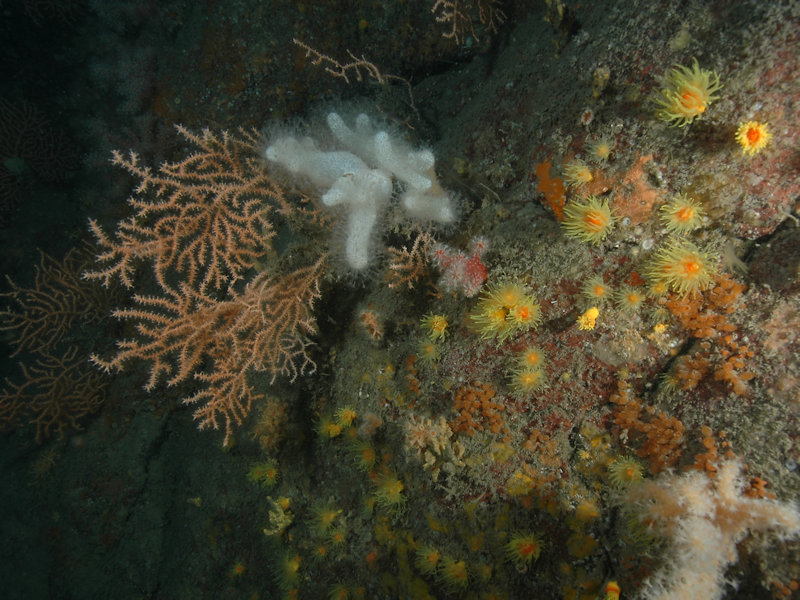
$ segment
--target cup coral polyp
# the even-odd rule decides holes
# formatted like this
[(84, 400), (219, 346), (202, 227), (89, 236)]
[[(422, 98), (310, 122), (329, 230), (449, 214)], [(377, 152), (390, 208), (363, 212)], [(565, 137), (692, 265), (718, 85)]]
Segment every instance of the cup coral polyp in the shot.
[(421, 320), (421, 324), (427, 331), (429, 336), (432, 341), (440, 340), (445, 338), (448, 326), (448, 321), (445, 316), (436, 314), (426, 314)]
[(434, 547), (429, 545), (425, 545), (417, 549), (414, 563), (418, 570), (423, 573), (429, 575), (435, 573), (442, 557), (440, 551)]
[(752, 156), (760, 151), (767, 145), (771, 138), (771, 134), (768, 130), (768, 125), (765, 123), (761, 123), (753, 121), (749, 121), (740, 125), (736, 133), (736, 140), (742, 148), (742, 154)]
[(644, 468), (640, 462), (636, 459), (631, 457), (625, 456), (616, 459), (608, 465), (608, 474), (610, 482), (617, 488), (624, 488), (643, 479)]
[(351, 596), (350, 592), (347, 587), (343, 584), (337, 583), (330, 588), (328, 594), (328, 600), (350, 600)]
[(581, 289), (581, 294), (584, 299), (592, 305), (598, 305), (604, 303), (611, 297), (612, 293), (611, 287), (606, 284), (601, 275), (595, 275), (585, 282)]
[(443, 582), (451, 589), (458, 589), (466, 587), (469, 581), (467, 566), (464, 560), (458, 561), (449, 557), (442, 557), (440, 568), (437, 573)]
[(248, 479), (265, 487), (271, 487), (275, 485), (279, 478), (279, 472), (277, 464), (271, 461), (255, 463), (251, 466), (248, 473)]
[(533, 299), (525, 298), (510, 309), (507, 316), (512, 322), (514, 327), (520, 329), (526, 329), (537, 322), (539, 317), (539, 306)]
[(541, 368), (544, 362), (544, 352), (540, 349), (536, 347), (529, 347), (522, 352), (518, 357), (518, 365), (520, 366), (536, 368)]
[(565, 181), (570, 188), (580, 189), (593, 180), (593, 175), (590, 168), (583, 160), (577, 159), (572, 159), (564, 168)]
[(655, 98), (655, 102), (658, 107), (656, 113), (659, 118), (675, 126), (682, 127), (689, 124), (704, 113), (711, 102), (718, 98), (714, 95), (722, 87), (719, 81), (719, 76), (712, 71), (701, 69), (696, 59), (693, 59), (693, 64), (691, 68), (680, 65), (676, 65), (666, 73), (662, 82), (664, 86), (659, 92), (659, 96)]
[(673, 233), (685, 233), (700, 227), (705, 216), (705, 211), (698, 202), (684, 194), (678, 194), (669, 202), (661, 207), (661, 215), (660, 220), (667, 230)]
[(544, 384), (544, 373), (540, 368), (528, 366), (519, 366), (511, 372), (511, 384), (514, 390), (518, 395), (525, 396), (541, 388)]
[(631, 313), (636, 311), (641, 307), (645, 300), (645, 294), (640, 290), (631, 286), (624, 286), (619, 289), (615, 295), (616, 303), (617, 307), (622, 311)]
[(353, 450), (355, 454), (355, 463), (357, 468), (361, 471), (368, 472), (372, 470), (377, 461), (377, 454), (375, 449), (368, 441), (358, 441), (353, 444)]
[(388, 510), (396, 510), (402, 506), (405, 502), (405, 497), (403, 494), (404, 486), (403, 482), (390, 473), (386, 473), (378, 476), (375, 482), (376, 486), (376, 491), (374, 496), (376, 504), (381, 507)]
[(542, 351), (537, 348), (528, 348), (516, 357), (515, 366), (510, 371), (511, 386), (518, 396), (526, 396), (542, 387), (545, 383), (545, 376), (542, 368), (544, 361), (544, 356)]
[(542, 546), (542, 542), (534, 533), (516, 533), (508, 543), (506, 549), (509, 560), (519, 567), (524, 568), (529, 566), (540, 557)]
[(667, 285), (674, 291), (682, 295), (693, 294), (710, 286), (716, 271), (714, 257), (702, 251), (689, 242), (674, 242), (659, 249), (654, 258), (647, 273), (652, 285), (663, 283)]
[(417, 345), (417, 358), (421, 364), (430, 366), (437, 362), (441, 356), (441, 351), (437, 343), (426, 338), (422, 338)]
[(598, 244), (603, 241), (611, 230), (615, 220), (611, 210), (606, 200), (600, 201), (596, 196), (589, 196), (583, 200), (571, 202), (564, 210), (563, 226), (567, 236), (592, 244)]
[(344, 510), (335, 508), (325, 503), (320, 503), (313, 506), (311, 510), (312, 514), (311, 528), (319, 535), (325, 535), (330, 531), (335, 522), (339, 521), (339, 517)]
[(299, 577), (299, 570), (301, 563), (301, 557), (298, 555), (287, 555), (279, 566), (277, 574), (278, 585), (283, 591), (287, 591), (297, 584)]
[(497, 337), (499, 344), (515, 333), (537, 327), (541, 319), (541, 311), (534, 295), (526, 291), (523, 287), (513, 284), (491, 286), (480, 299), (470, 318), (479, 330), (483, 338)]

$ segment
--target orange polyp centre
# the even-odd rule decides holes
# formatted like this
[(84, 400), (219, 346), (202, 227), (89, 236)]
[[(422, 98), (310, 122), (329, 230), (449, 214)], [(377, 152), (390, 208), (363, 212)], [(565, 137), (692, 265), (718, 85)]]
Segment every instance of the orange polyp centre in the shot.
[(593, 293), (597, 296), (604, 296), (605, 294), (605, 288), (602, 286), (598, 285), (593, 288)]
[(678, 221), (689, 221), (693, 217), (694, 211), (691, 207), (687, 206), (680, 209), (676, 211), (675, 216)]
[(467, 578), (466, 565), (462, 562), (458, 562), (460, 563), (455, 564), (450, 571), (450, 576), (455, 580), (463, 580)]
[(683, 263), (683, 267), (684, 273), (688, 276), (694, 275), (700, 271), (701, 267), (700, 263), (693, 258), (687, 258)]
[(534, 555), (537, 549), (537, 544), (530, 542), (523, 542), (518, 545), (517, 550), (520, 555), (524, 557), (528, 557)]
[(439, 555), (438, 551), (434, 551), (436, 552), (432, 552), (427, 556), (427, 560), (430, 564), (435, 565), (439, 562)]
[(540, 356), (538, 353), (532, 352), (526, 356), (526, 362), (530, 365), (537, 365), (540, 361)]
[(402, 492), (404, 485), (398, 480), (389, 484), (386, 488), (387, 493), (392, 496), (398, 496)]
[(596, 211), (591, 211), (586, 213), (584, 220), (584, 222), (587, 228), (592, 231), (600, 231), (604, 228), (605, 224), (605, 219), (602, 214), (601, 214)]
[(518, 319), (523, 321), (528, 320), (530, 316), (530, 312), (528, 308), (526, 307), (520, 307), (517, 311), (517, 317)]
[(686, 91), (681, 96), (682, 101), (681, 104), (685, 111), (701, 113), (705, 111), (705, 104), (695, 91)]
[(747, 139), (750, 144), (754, 144), (758, 142), (761, 138), (761, 134), (758, 128), (752, 127), (747, 130), (746, 135)]

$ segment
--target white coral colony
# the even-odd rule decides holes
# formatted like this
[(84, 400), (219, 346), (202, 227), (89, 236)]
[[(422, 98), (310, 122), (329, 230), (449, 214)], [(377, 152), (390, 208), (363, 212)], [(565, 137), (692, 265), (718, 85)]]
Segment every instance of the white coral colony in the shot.
[(273, 140), (266, 151), (266, 158), (293, 173), (305, 177), (315, 186), (325, 190), (320, 200), (327, 206), (343, 205), (348, 213), (344, 246), (344, 256), (349, 267), (357, 271), (365, 269), (376, 252), (372, 245), (379, 218), (392, 196), (392, 179), (396, 180), (401, 188), (400, 205), (410, 217), (420, 221), (450, 223), (456, 220), (456, 210), (450, 195), (438, 185), (434, 169), (435, 158), (429, 150), (413, 150), (402, 140), (391, 136), (385, 131), (377, 130), (367, 115), (359, 114), (352, 129), (335, 111), (327, 115), (327, 124), (334, 138), (345, 149), (328, 151), (320, 150), (312, 138), (297, 139), (289, 135)]

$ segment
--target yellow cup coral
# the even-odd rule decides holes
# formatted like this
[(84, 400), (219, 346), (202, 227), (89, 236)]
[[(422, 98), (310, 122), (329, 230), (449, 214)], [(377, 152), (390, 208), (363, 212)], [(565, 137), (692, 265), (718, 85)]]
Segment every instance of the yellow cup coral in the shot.
[(466, 587), (469, 581), (467, 566), (464, 560), (458, 561), (449, 557), (443, 557), (437, 574), (444, 584), (451, 589), (458, 589)]
[(282, 591), (287, 591), (297, 584), (299, 577), (299, 571), (301, 563), (301, 557), (298, 555), (286, 555), (278, 566), (277, 579), (278, 586)]
[(622, 312), (635, 312), (641, 307), (644, 302), (646, 297), (644, 292), (634, 287), (625, 285), (620, 288), (615, 295), (616, 305)]
[(593, 306), (599, 305), (607, 301), (611, 296), (612, 292), (611, 288), (603, 279), (601, 275), (595, 275), (585, 282), (581, 288), (581, 296)]
[(658, 107), (656, 113), (661, 120), (668, 122), (673, 126), (682, 127), (691, 123), (705, 112), (708, 106), (717, 98), (714, 94), (722, 88), (718, 75), (712, 71), (701, 69), (697, 60), (693, 58), (693, 64), (691, 68), (680, 65), (676, 65), (667, 72), (662, 81), (664, 86), (658, 93), (655, 102)]
[(310, 527), (317, 535), (324, 536), (332, 529), (333, 525), (339, 521), (344, 510), (335, 508), (327, 503), (317, 503), (311, 507), (311, 518)]
[(432, 314), (427, 314), (421, 319), (421, 323), (427, 331), (429, 336), (432, 341), (440, 340), (445, 338), (448, 326), (448, 321), (446, 317), (442, 315)]
[(431, 545), (425, 545), (417, 549), (415, 556), (414, 564), (421, 573), (430, 575), (435, 573), (442, 557), (440, 551)]
[(328, 594), (328, 600), (350, 600), (351, 596), (350, 592), (346, 586), (341, 583), (337, 583), (330, 587)]
[(389, 472), (378, 476), (375, 481), (376, 489), (374, 497), (377, 505), (388, 510), (396, 510), (403, 506), (405, 502), (405, 496), (403, 495), (404, 485), (402, 481)]
[(520, 365), (511, 372), (511, 385), (516, 394), (522, 396), (526, 396), (539, 389), (544, 386), (545, 380), (544, 373), (541, 368), (529, 366)]
[(506, 546), (507, 557), (517, 566), (523, 568), (530, 566), (535, 561), (539, 558), (542, 547), (542, 542), (534, 533), (515, 533)]
[(689, 242), (673, 242), (659, 249), (656, 254), (648, 270), (647, 275), (653, 286), (662, 283), (666, 284), (674, 291), (682, 295), (694, 293), (707, 288), (711, 285), (716, 269), (714, 263), (716, 258), (702, 251)]
[(515, 333), (535, 328), (541, 320), (541, 311), (534, 294), (528, 292), (521, 286), (513, 284), (494, 285), (484, 293), (470, 317), (479, 330), (482, 338), (496, 338), (501, 343)]
[(522, 367), (528, 367), (541, 368), (544, 362), (544, 353), (540, 348), (534, 347), (529, 347), (522, 351), (517, 358), (517, 364)]
[(264, 487), (271, 487), (275, 485), (279, 478), (279, 472), (277, 464), (271, 460), (266, 462), (258, 462), (251, 465), (247, 476), (250, 481), (261, 485)]
[(766, 123), (761, 123), (753, 121), (749, 121), (740, 125), (736, 133), (736, 140), (742, 148), (742, 154), (752, 156), (762, 150), (767, 145), (771, 138), (771, 134)]
[(693, 230), (701, 226), (702, 220), (705, 216), (705, 211), (699, 203), (685, 194), (678, 194), (666, 204), (661, 207), (661, 215), (660, 220), (669, 232), (674, 233), (685, 233)]
[(606, 200), (600, 200), (594, 196), (589, 196), (579, 201), (572, 201), (564, 210), (563, 226), (567, 236), (592, 244), (598, 244), (603, 241), (611, 230), (615, 220), (614, 216)]
[(362, 471), (367, 472), (373, 469), (377, 461), (377, 453), (374, 447), (369, 442), (360, 440), (353, 443), (352, 449), (355, 455), (355, 463), (357, 468)]
[(644, 474), (644, 468), (639, 460), (631, 457), (625, 456), (616, 459), (608, 465), (608, 476), (611, 483), (618, 488), (624, 488), (641, 480)]
[(336, 420), (336, 424), (343, 428), (348, 428), (352, 425), (357, 416), (356, 411), (350, 406), (343, 406), (336, 410), (334, 414)]
[(613, 143), (612, 138), (606, 137), (602, 137), (590, 143), (588, 147), (590, 156), (597, 161), (608, 161), (613, 151)]
[(580, 189), (593, 180), (593, 175), (590, 168), (583, 160), (577, 159), (573, 159), (564, 166), (564, 177), (565, 181), (570, 188)]
[(420, 363), (427, 365), (433, 365), (439, 360), (441, 353), (439, 346), (433, 341), (427, 338), (423, 338), (418, 342), (417, 349), (417, 357)]

